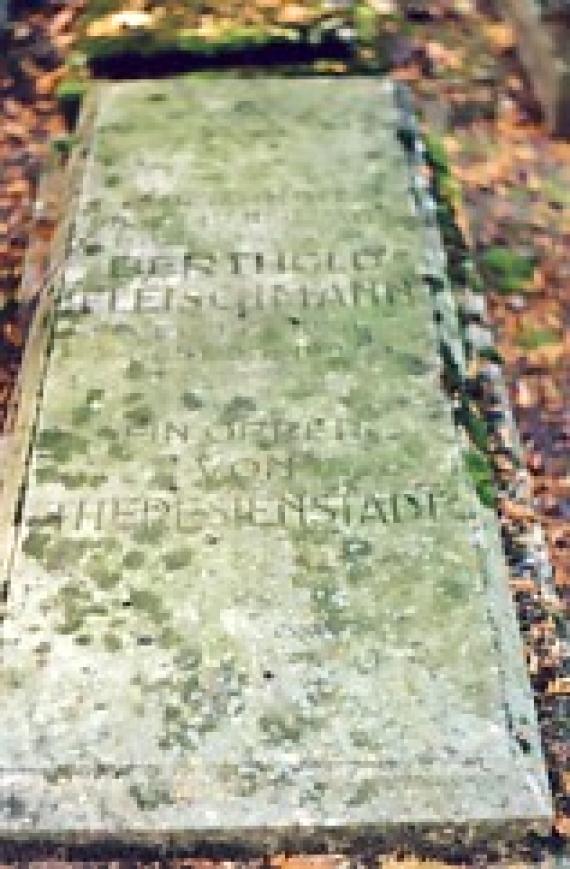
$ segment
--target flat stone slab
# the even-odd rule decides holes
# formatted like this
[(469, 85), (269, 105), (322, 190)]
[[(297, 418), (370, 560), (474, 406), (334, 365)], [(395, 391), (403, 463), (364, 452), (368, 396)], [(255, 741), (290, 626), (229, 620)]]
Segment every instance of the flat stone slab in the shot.
[(228, 842), (262, 847), (344, 841), (414, 829), (443, 837), (462, 827), (491, 837), (549, 827), (551, 808), (527, 675), (493, 513), (479, 505), (463, 465), (463, 448), (440, 384), (439, 339), (425, 273), (442, 254), (413, 209), (407, 160), (396, 138), (398, 112), (389, 80), (196, 77), (108, 85), (103, 88), (65, 273), (54, 291), (54, 331), (25, 493), (9, 537), (0, 716), (0, 834), (6, 838), (47, 837), (65, 841)]

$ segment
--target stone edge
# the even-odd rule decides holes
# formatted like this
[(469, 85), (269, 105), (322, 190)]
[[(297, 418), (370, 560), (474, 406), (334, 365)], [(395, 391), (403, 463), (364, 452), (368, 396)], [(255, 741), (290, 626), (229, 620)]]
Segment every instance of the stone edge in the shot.
[[(84, 165), (90, 149), (89, 138), (93, 131), (97, 100), (95, 87), (84, 103), (77, 129), (78, 142), (64, 167), (53, 154), (46, 160), (38, 187), (28, 248), (25, 259), (22, 279), (16, 299), (22, 310), (31, 312), (19, 374), (11, 395), (4, 429), (0, 434), (0, 625), (8, 596), (10, 567), (17, 536), (43, 383), (52, 344), (56, 309), (54, 289), (65, 263), (74, 222), (74, 206), (82, 180)], [(43, 227), (56, 229), (47, 248), (40, 238)]]

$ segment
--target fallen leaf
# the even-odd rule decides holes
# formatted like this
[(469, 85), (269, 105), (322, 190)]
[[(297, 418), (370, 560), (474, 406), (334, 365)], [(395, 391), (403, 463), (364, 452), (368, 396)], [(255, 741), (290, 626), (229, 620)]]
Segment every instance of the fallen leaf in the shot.
[(485, 22), (481, 25), (486, 38), (493, 47), (501, 53), (512, 49), (516, 44), (516, 38), (513, 29), (509, 24), (501, 22)]
[(123, 11), (105, 16), (92, 22), (87, 29), (87, 36), (93, 38), (97, 38), (116, 35), (125, 29), (148, 28), (153, 27), (156, 18), (150, 13), (139, 11)]

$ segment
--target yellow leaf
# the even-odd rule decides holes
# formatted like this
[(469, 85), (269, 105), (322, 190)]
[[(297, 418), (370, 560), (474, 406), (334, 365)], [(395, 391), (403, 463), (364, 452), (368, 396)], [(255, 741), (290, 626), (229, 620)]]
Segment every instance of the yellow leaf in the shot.
[(149, 13), (136, 11), (125, 11), (114, 13), (93, 21), (87, 29), (87, 36), (94, 38), (116, 35), (125, 29), (148, 28), (153, 26), (155, 22), (154, 16)]
[(495, 48), (502, 52), (512, 49), (515, 45), (516, 41), (513, 29), (507, 23), (499, 23), (491, 22), (482, 24), (484, 31), (487, 38)]

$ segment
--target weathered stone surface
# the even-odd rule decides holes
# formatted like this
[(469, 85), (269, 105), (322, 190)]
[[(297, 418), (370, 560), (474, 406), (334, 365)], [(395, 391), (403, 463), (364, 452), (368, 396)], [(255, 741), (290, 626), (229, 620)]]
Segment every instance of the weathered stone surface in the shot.
[[(549, 826), (550, 805), (532, 704), (493, 514), (479, 506), (463, 468), (462, 448), (439, 384), (440, 364), (430, 295), (421, 275), (439, 253), (412, 208), (406, 162), (395, 135), (397, 114), (389, 81), (193, 78), (104, 87), (64, 281), (57, 289), (57, 315), (21, 521), (14, 529), (3, 643), (0, 761), (0, 831), (3, 836), (241, 841), (266, 845), (383, 833), (410, 825), (442, 832), (468, 824), (489, 834)], [(451, 301), (443, 319), (454, 322)]]

